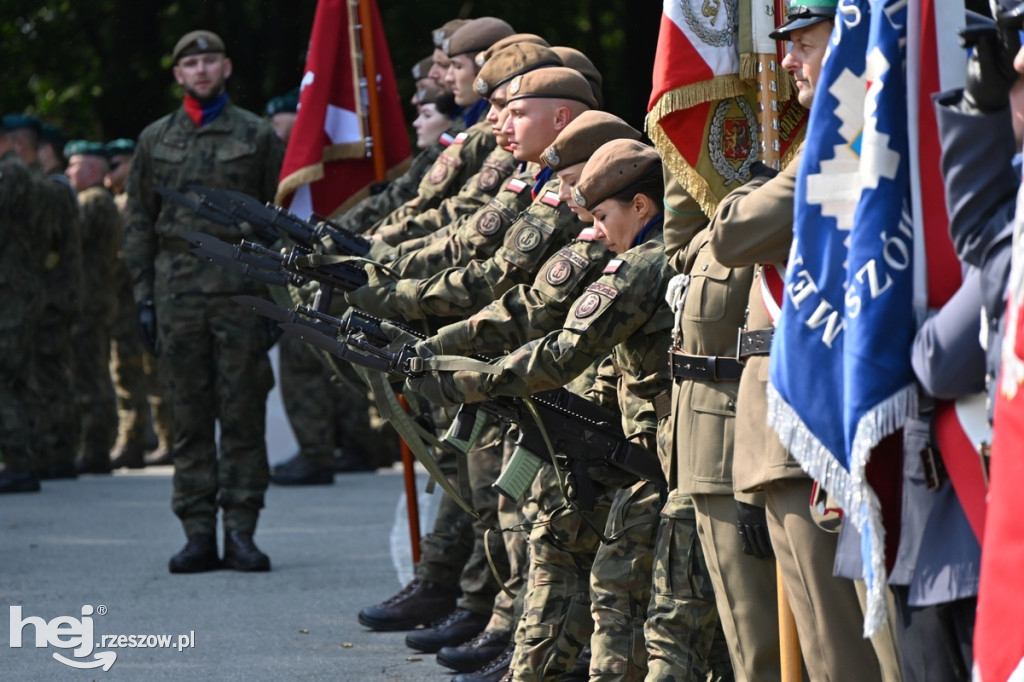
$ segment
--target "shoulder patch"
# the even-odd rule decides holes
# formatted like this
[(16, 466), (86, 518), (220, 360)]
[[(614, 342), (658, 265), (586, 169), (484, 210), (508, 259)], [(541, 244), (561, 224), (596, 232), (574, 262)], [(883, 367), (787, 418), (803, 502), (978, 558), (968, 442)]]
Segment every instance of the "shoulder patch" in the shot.
[(600, 307), (601, 303), (601, 299), (599, 295), (595, 293), (587, 293), (580, 299), (575, 311), (575, 317), (582, 319), (592, 316)]
[(438, 184), (444, 181), (448, 175), (448, 165), (442, 161), (443, 157), (436, 160), (428, 176), (428, 181), (432, 184)]
[(528, 187), (528, 184), (524, 181), (518, 178), (513, 178), (506, 184), (506, 189), (510, 190), (516, 194), (520, 194), (522, 191)]
[(620, 259), (617, 258), (612, 260), (607, 264), (603, 270), (603, 274), (611, 274), (616, 272), (624, 262)]
[(545, 276), (546, 281), (553, 286), (558, 286), (567, 281), (572, 273), (572, 266), (568, 260), (564, 258), (560, 258), (549, 268)]
[(453, 144), (455, 138), (449, 133), (445, 132), (446, 133), (442, 133), (438, 139), (438, 142), (444, 146), (447, 147)]
[(541, 202), (549, 206), (558, 207), (560, 201), (557, 193), (549, 190), (545, 192), (540, 198)]
[(618, 290), (613, 287), (607, 285), (599, 282), (594, 282), (587, 287), (587, 292), (593, 292), (613, 299), (618, 295)]
[(588, 227), (581, 230), (577, 237), (577, 241), (586, 242), (590, 242), (594, 241), (595, 237), (595, 231), (593, 227)]
[(521, 252), (526, 253), (531, 251), (537, 247), (542, 241), (542, 236), (538, 228), (531, 225), (527, 225), (520, 230), (516, 235), (514, 243), (516, 248)]
[(467, 140), (469, 136), (467, 132), (461, 132), (456, 136), (454, 140), (454, 144), (463, 144)]
[(498, 211), (494, 210), (487, 210), (479, 216), (476, 226), (479, 233), (484, 236), (492, 236), (501, 228), (502, 222), (502, 218)]
[(478, 180), (478, 188), (484, 192), (489, 192), (494, 190), (498, 185), (500, 183), (501, 177), (497, 169), (490, 167), (484, 167), (481, 171)]

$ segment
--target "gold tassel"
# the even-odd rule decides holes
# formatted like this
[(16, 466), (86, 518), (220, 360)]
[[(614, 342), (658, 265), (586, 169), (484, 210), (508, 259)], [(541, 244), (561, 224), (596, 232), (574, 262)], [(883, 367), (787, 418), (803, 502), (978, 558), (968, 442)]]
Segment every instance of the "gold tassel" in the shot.
[(741, 95), (747, 90), (748, 86), (735, 74), (729, 74), (678, 88), (663, 94), (649, 112), (647, 116), (645, 125), (649, 128), (660, 119), (674, 112), (691, 108), (696, 105), (711, 101), (729, 98)]
[(693, 198), (698, 203), (705, 215), (713, 216), (720, 200), (712, 191), (705, 179), (685, 160), (660, 126), (655, 123), (648, 131), (649, 136), (652, 140), (664, 163), (674, 175), (681, 185)]

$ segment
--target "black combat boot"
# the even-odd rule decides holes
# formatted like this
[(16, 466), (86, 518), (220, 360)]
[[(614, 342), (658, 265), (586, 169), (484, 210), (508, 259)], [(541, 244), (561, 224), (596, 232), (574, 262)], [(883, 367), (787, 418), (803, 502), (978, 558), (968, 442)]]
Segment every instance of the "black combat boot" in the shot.
[(475, 638), (459, 646), (445, 646), (438, 651), (436, 659), (439, 664), (458, 672), (471, 672), (477, 670), (500, 655), (509, 644), (509, 636), (505, 633), (500, 633), (484, 630)]
[(334, 466), (322, 466), (312, 461), (300, 453), (271, 469), (270, 481), (276, 485), (289, 486), (322, 485), (330, 485), (334, 483)]
[(146, 464), (144, 460), (144, 453), (142, 448), (138, 446), (128, 445), (122, 445), (114, 448), (110, 453), (110, 460), (112, 468), (116, 469), (120, 468), (137, 469), (144, 468)]
[(39, 491), (41, 488), (39, 479), (35, 473), (31, 472), (17, 472), (5, 469), (0, 472), (0, 493), (35, 492)]
[(509, 644), (504, 651), (488, 663), (474, 672), (458, 674), (452, 677), (452, 682), (500, 682), (510, 675), (510, 668), (515, 648), (514, 644)]
[(444, 614), (451, 612), (455, 608), (456, 591), (433, 582), (416, 578), (398, 593), (381, 603), (361, 610), (358, 615), (359, 622), (370, 629), (378, 631), (396, 631), (409, 630), (432, 622)]
[(253, 541), (252, 534), (244, 531), (225, 531), (223, 566), (233, 570), (248, 572), (263, 572), (271, 570), (269, 557), (258, 549)]
[(170, 573), (193, 573), (210, 571), (222, 568), (218, 553), (215, 533), (191, 535), (185, 547), (171, 558), (169, 564)]
[(443, 647), (457, 646), (473, 638), (483, 630), (490, 618), (489, 614), (479, 614), (464, 608), (457, 608), (441, 620), (432, 624), (428, 629), (411, 632), (406, 638), (406, 645), (413, 649), (427, 653), (435, 653)]

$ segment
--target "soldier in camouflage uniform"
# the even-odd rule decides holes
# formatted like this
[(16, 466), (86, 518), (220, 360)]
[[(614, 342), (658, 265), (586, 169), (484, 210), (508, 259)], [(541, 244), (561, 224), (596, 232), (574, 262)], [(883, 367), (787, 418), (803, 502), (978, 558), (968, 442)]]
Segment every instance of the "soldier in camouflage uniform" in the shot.
[(4, 378), (0, 385), (0, 453), (4, 466), (0, 473), (0, 493), (31, 492), (41, 489), (36, 470), (40, 463), (37, 459), (32, 425), (33, 411), (41, 401), (34, 396), (35, 384), (29, 380), (33, 345), (36, 341), (36, 324), (42, 307), (41, 286), (43, 281), (48, 231), (57, 228), (51, 210), (55, 204), (52, 190), (65, 191), (44, 177), (20, 157), (31, 161), (36, 136), (34, 119), (16, 115), (5, 115), (0, 126), (0, 225), (4, 238), (0, 243), (0, 346), (0, 372)]
[[(140, 337), (131, 277), (125, 264), (123, 252), (119, 250), (116, 274), (116, 315), (111, 334), (112, 348), (110, 364), (117, 398), (118, 432), (114, 447), (111, 452), (111, 465), (115, 468), (123, 467), (136, 468), (146, 464), (157, 465), (172, 463), (170, 409), (164, 398), (155, 358), (145, 350)], [(134, 139), (121, 138), (106, 144), (111, 168), (104, 181), (105, 186), (110, 190), (123, 221), (127, 205), (127, 182), (135, 147)], [(150, 430), (156, 438), (156, 449), (144, 455)]]
[[(576, 203), (594, 211), (596, 233), (618, 257), (606, 266), (604, 275), (575, 302), (562, 329), (525, 345), (497, 362), (495, 375), (465, 371), (431, 374), (407, 382), (411, 388), (442, 404), (479, 400), (498, 395), (524, 395), (561, 385), (609, 351), (617, 377), (614, 391), (627, 435), (647, 441), (652, 450), (655, 445), (656, 417), (652, 401), (668, 389), (664, 354), (672, 318), (662, 299), (670, 274), (661, 240), (661, 163), (655, 151), (633, 140), (615, 140), (596, 151), (573, 192)], [(513, 679), (554, 679), (571, 669), (576, 657), (589, 640), (595, 622), (590, 614), (590, 568), (598, 548), (598, 528), (604, 527), (610, 501), (609, 496), (623, 481), (603, 466), (592, 473), (606, 491), (585, 524), (578, 513), (565, 508), (558, 485), (546, 487), (538, 497), (538, 523), (530, 534), (531, 566), (523, 617), (516, 632), (516, 650), (512, 661)], [(633, 569), (623, 564), (622, 572), (612, 569), (616, 556), (640, 556), (643, 551), (607, 552), (608, 569), (597, 582), (602, 621), (620, 634), (600, 641), (614, 644), (593, 652), (598, 674), (624, 674), (635, 647), (634, 633), (642, 627), (643, 617), (632, 623), (610, 615), (621, 610), (609, 596)], [(653, 546), (654, 517), (641, 505), (627, 512), (623, 501), (621, 517), (628, 526), (634, 517), (648, 528), (646, 546)], [(632, 582), (630, 598), (642, 612), (650, 593), (642, 582)], [(587, 396), (599, 401), (610, 392), (595, 388)], [(645, 542), (634, 539), (639, 550)]]
[[(284, 149), (267, 122), (232, 105), (224, 88), (233, 68), (219, 36), (207, 31), (195, 31), (179, 40), (172, 54), (175, 80), (186, 90), (184, 106), (147, 127), (140, 136), (129, 182), (125, 254), (133, 279), (143, 333), (158, 354), (162, 376), (166, 381), (174, 424), (174, 492), (171, 506), (182, 522), (189, 543), (169, 561), (171, 572), (198, 572), (220, 567), (216, 537), (217, 507), (223, 508), (224, 566), (237, 570), (264, 571), (270, 568), (269, 558), (256, 547), (252, 539), (269, 477), (264, 436), (266, 397), (274, 381), (267, 353), (271, 339), (267, 324), (230, 300), (232, 294), (266, 294), (264, 287), (245, 277), (194, 257), (179, 234), (190, 229), (206, 232), (230, 242), (242, 237), (237, 228), (210, 223), (174, 204), (162, 201), (155, 188), (163, 186), (183, 192), (195, 181), (215, 188), (241, 191), (269, 202), (274, 194)], [(214, 426), (220, 420), (220, 443), (214, 442)]]
[(78, 458), (80, 470), (111, 468), (109, 454), (117, 435), (116, 399), (109, 369), (111, 331), (115, 317), (116, 295), (116, 273), (122, 237), (121, 218), (111, 196), (102, 184), (109, 167), (106, 148), (102, 143), (76, 140), (65, 145), (64, 156), (70, 161), (65, 172), (77, 194), (82, 217), (83, 275), (82, 316), (72, 330), (74, 357), (74, 388), (76, 405), (80, 419), (80, 450)]

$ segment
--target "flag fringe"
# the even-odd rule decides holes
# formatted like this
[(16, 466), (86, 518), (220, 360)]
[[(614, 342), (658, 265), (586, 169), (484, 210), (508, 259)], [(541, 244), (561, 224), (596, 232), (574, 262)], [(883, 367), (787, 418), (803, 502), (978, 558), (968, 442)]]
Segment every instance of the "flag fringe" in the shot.
[(361, 141), (333, 145), (325, 147), (322, 158), (322, 162), (328, 162), (353, 159), (360, 159), (368, 157), (366, 144)]
[(298, 169), (279, 181), (277, 191), (275, 195), (274, 203), (278, 205), (283, 205), (283, 200), (303, 185), (310, 184), (322, 179), (325, 175), (323, 163), (316, 163)]
[(863, 575), (867, 590), (866, 607), (864, 617), (864, 637), (871, 637), (880, 631), (887, 618), (886, 588), (885, 535), (879, 500), (865, 479), (865, 468), (872, 448), (885, 437), (902, 427), (908, 418), (917, 412), (918, 400), (915, 385), (907, 386), (877, 405), (863, 416), (856, 431), (849, 472), (844, 468), (836, 458), (812, 432), (795, 411), (781, 396), (770, 380), (767, 388), (768, 408), (768, 423), (777, 433), (782, 444), (800, 465), (803, 470), (837, 500), (847, 516), (861, 534), (862, 542), (870, 541), (870, 561), (864, 563)]
[(686, 192), (697, 202), (706, 216), (713, 216), (721, 199), (713, 193), (706, 180), (685, 159), (672, 142), (659, 123), (654, 123), (647, 132), (662, 159), (663, 163), (672, 173)]
[(744, 94), (751, 87), (741, 80), (738, 74), (727, 74), (677, 88), (664, 93), (650, 110), (645, 120), (645, 127), (650, 128), (661, 119), (677, 111), (685, 110), (706, 102), (734, 97)]

